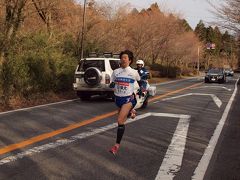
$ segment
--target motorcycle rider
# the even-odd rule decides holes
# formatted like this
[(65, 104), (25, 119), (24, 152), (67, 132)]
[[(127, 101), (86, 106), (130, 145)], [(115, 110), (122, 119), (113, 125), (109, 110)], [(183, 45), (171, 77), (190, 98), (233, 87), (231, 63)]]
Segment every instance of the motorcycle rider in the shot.
[(148, 72), (144, 66), (145, 64), (143, 60), (137, 60), (136, 63), (137, 67), (136, 69), (138, 72), (140, 76), (141, 80), (142, 90), (145, 91), (147, 90), (147, 83), (148, 85), (147, 81), (148, 77)]

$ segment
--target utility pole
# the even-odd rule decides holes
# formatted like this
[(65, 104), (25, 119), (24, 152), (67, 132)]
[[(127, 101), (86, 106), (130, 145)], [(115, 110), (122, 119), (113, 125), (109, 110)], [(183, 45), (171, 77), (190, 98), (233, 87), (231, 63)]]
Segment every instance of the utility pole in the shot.
[(85, 19), (86, 13), (86, 6), (87, 0), (84, 0), (84, 8), (83, 12), (82, 25), (81, 41), (80, 52), (79, 51), (80, 56), (80, 61), (83, 57), (83, 52), (84, 46), (84, 42), (85, 28), (85, 21), (86, 17)]
[(230, 64), (230, 67), (233, 68), (233, 40), (231, 43), (231, 57), (230, 62), (231, 60)]
[(237, 51), (238, 65), (238, 69), (240, 72), (240, 36), (239, 34), (237, 41)]
[(200, 74), (200, 47), (198, 45), (198, 56), (197, 69), (197, 73), (199, 77)]

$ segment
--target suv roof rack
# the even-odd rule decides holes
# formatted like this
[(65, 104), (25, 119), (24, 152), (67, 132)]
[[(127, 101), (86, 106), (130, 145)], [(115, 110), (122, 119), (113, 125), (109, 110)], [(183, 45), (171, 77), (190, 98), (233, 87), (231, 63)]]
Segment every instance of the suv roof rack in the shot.
[(93, 57), (97, 57), (98, 56), (96, 52), (90, 52), (88, 55), (88, 57), (92, 58)]
[(108, 58), (119, 58), (120, 53), (119, 55), (119, 53), (105, 52), (104, 53), (100, 52), (99, 53), (95, 52), (90, 52), (88, 55), (89, 58), (99, 57)]
[(114, 58), (120, 58), (120, 53), (113, 53), (112, 56)]

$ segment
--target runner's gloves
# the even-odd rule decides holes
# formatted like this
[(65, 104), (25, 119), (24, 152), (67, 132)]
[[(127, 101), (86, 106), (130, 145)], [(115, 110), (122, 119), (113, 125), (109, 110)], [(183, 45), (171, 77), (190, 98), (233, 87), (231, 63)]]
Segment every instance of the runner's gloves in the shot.
[(110, 88), (114, 88), (115, 87), (115, 83), (113, 82), (111, 82), (109, 86)]

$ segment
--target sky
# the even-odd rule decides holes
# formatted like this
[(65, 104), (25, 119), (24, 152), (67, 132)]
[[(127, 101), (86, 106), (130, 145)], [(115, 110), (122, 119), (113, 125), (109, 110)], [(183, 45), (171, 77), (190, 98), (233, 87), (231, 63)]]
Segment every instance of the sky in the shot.
[(213, 9), (206, 0), (156, 0), (125, 0), (126, 2), (130, 2), (133, 6), (137, 6), (137, 8), (148, 7), (153, 3), (156, 2), (159, 4), (161, 10), (161, 8), (165, 11), (175, 12), (187, 20), (192, 28), (196, 28), (195, 27), (200, 20), (202, 20), (206, 23), (210, 23), (214, 21), (215, 18), (213, 13), (211, 12)]
[[(165, 11), (168, 12), (174, 12), (178, 14), (180, 14), (181, 17), (186, 19), (192, 28), (194, 29), (200, 20), (201, 20), (208, 25), (212, 25), (213, 24), (208, 24), (213, 22), (215, 17), (214, 16), (212, 12), (209, 11), (213, 10), (213, 9), (206, 0), (94, 0), (97, 1), (112, 4), (117, 2), (122, 5), (125, 3), (129, 3), (134, 7), (135, 7), (140, 10), (143, 8), (147, 8), (153, 3), (157, 2), (160, 7), (160, 9)], [(82, 1), (84, 0), (79, 0)], [(213, 1), (215, 0), (210, 0)]]

